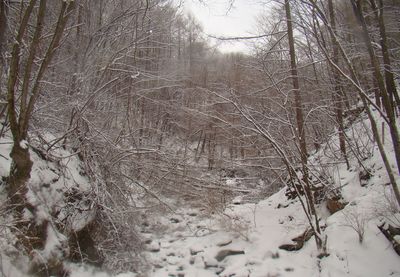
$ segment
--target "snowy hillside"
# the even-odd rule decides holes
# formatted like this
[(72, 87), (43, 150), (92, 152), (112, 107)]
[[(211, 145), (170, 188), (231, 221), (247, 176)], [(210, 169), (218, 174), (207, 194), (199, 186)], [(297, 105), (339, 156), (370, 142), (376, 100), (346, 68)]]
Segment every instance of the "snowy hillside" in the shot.
[[(400, 276), (400, 267), (399, 258), (389, 242), (377, 227), (384, 221), (399, 227), (400, 220), (388, 181), (377, 147), (368, 142), (370, 126), (364, 114), (348, 129), (349, 135), (359, 145), (364, 145), (368, 156), (360, 166), (353, 154), (350, 163), (350, 169), (343, 163), (339, 163), (331, 158), (334, 150), (324, 147), (309, 159), (310, 164), (315, 165), (319, 162), (326, 165), (325, 170), (329, 171), (333, 180), (332, 189), (340, 190), (345, 208), (331, 215), (326, 206), (326, 201), (319, 204), (318, 208), (327, 241), (327, 257), (319, 258), (314, 239), (307, 241), (301, 250), (291, 252), (278, 248), (283, 245), (293, 243), (292, 239), (298, 237), (309, 227), (299, 201), (286, 199), (286, 187), (269, 198), (256, 204), (230, 205), (224, 213), (210, 218), (199, 219), (189, 215), (197, 215), (191, 211), (180, 211), (181, 216), (179, 220), (173, 220), (177, 215), (171, 215), (169, 219), (164, 219), (165, 224), (169, 221), (170, 231), (157, 237), (152, 236), (149, 242), (149, 258), (154, 266), (149, 276), (159, 277), (166, 276), (225, 276), (250, 276), (254, 277), (277, 276), (358, 276), (362, 277), (391, 276)], [(385, 149), (390, 153), (392, 167), (395, 168), (393, 152), (388, 143)], [(370, 176), (365, 179), (365, 170), (370, 171)], [(334, 136), (329, 143), (336, 141), (338, 137)]]
[[(47, 156), (42, 152), (26, 143), (26, 147), (30, 148), (30, 154), (33, 161), (33, 166), (27, 192), (27, 199), (30, 209), (24, 209), (24, 220), (34, 220), (36, 224), (45, 226), (47, 237), (42, 250), (30, 254), (35, 259), (41, 259), (50, 260), (54, 257), (60, 257), (64, 255), (63, 251), (68, 251), (66, 235), (72, 232), (78, 232), (94, 219), (95, 213), (90, 199), (91, 187), (88, 179), (85, 175), (83, 169), (77, 156), (61, 148), (54, 150)], [(24, 257), (22, 253), (18, 254), (16, 233), (10, 231), (12, 226), (18, 226), (18, 223), (7, 208), (7, 192), (5, 184), (0, 186), (1, 211), (0, 224), (0, 238), (2, 263), (0, 267), (4, 276), (23, 276), (22, 272), (28, 270), (27, 264), (21, 267), (21, 261)], [(12, 140), (7, 135), (0, 139), (0, 176), (3, 181), (8, 175), (11, 164), (10, 152), (12, 147)]]
[[(150, 271), (132, 276), (170, 277), (209, 277), (213, 276), (258, 277), (286, 277), (294, 276), (307, 277), (314, 276), (329, 277), (352, 276), (357, 277), (400, 276), (400, 267), (399, 258), (392, 246), (378, 228), (383, 222), (396, 226), (400, 225), (400, 218), (377, 147), (369, 141), (369, 124), (366, 115), (362, 114), (352, 124), (348, 123), (347, 131), (353, 145), (362, 145), (359, 153), (350, 154), (350, 168), (332, 157), (337, 148), (335, 136), (309, 159), (310, 166), (321, 173), (321, 164), (331, 177), (332, 190), (341, 192), (344, 209), (331, 214), (325, 200), (318, 205), (318, 211), (327, 241), (326, 247), (327, 255), (320, 258), (313, 238), (309, 239), (299, 251), (288, 251), (281, 249), (282, 245), (290, 245), (309, 228), (299, 200), (288, 200), (285, 188), (259, 203), (242, 203), (238, 197), (224, 212), (217, 214), (210, 214), (202, 210), (184, 207), (166, 215), (152, 216), (142, 230), (147, 250), (147, 260), (150, 264)], [(106, 273), (98, 273), (78, 267), (73, 272), (72, 277), (85, 276), (105, 277)], [(390, 156), (392, 167), (395, 167), (393, 152), (389, 143), (385, 146)], [(356, 154), (365, 155), (361, 165), (356, 158)], [(371, 174), (365, 175), (366, 169)]]
[[(332, 214), (328, 210), (326, 200), (318, 204), (318, 211), (327, 241), (327, 256), (320, 258), (313, 238), (309, 239), (300, 250), (294, 251), (283, 250), (281, 246), (293, 244), (293, 239), (304, 233), (309, 227), (300, 203), (297, 199), (288, 200), (286, 187), (270, 197), (258, 203), (243, 203), (237, 198), (223, 213), (211, 214), (200, 209), (184, 207), (166, 215), (152, 216), (141, 230), (144, 242), (147, 250), (145, 254), (150, 267), (149, 272), (121, 274), (117, 276), (149, 276), (156, 277), (173, 276), (177, 277), (240, 276), (262, 277), (269, 276), (358, 276), (362, 277), (391, 276), (400, 276), (400, 267), (399, 258), (389, 242), (377, 227), (384, 221), (395, 226), (400, 225), (400, 215), (396, 210), (388, 180), (376, 146), (369, 142), (368, 121), (362, 114), (348, 129), (349, 135), (357, 145), (364, 145), (362, 154), (366, 155), (361, 166), (354, 155), (350, 155), (350, 169), (332, 158), (337, 138), (333, 136), (330, 142), (309, 158), (310, 166), (320, 173), (322, 169), (330, 173), (332, 190), (340, 191), (344, 208)], [(91, 220), (90, 203), (85, 202), (75, 203), (66, 203), (64, 195), (69, 192), (90, 193), (90, 187), (77, 158), (67, 151), (60, 149), (45, 161), (35, 151), (31, 151), (34, 167), (29, 185), (29, 201), (35, 207), (37, 219), (45, 220), (56, 214), (59, 222), (67, 222), (72, 229), (79, 230)], [(21, 256), (15, 255), (16, 249), (12, 247), (13, 235), (2, 228), (2, 257), (1, 261), (2, 276), (26, 276), (26, 262)], [(57, 255), (65, 237), (55, 229), (49, 229), (45, 247), (38, 255), (42, 256)], [(67, 264), (72, 277), (94, 276), (99, 277), (110, 276), (100, 270), (75, 264)], [(2, 177), (6, 177), (10, 163), (8, 156), (11, 146), (10, 140), (3, 138), (0, 145), (0, 165)], [(82, 205), (79, 213), (71, 213), (67, 210), (73, 205)], [(1, 186), (2, 203), (6, 202), (5, 187)], [(5, 212), (1, 218), (2, 226), (8, 225)], [(388, 143), (385, 148), (389, 153), (394, 154)], [(390, 155), (392, 166), (396, 167), (392, 155)], [(226, 181), (234, 184), (234, 179)]]

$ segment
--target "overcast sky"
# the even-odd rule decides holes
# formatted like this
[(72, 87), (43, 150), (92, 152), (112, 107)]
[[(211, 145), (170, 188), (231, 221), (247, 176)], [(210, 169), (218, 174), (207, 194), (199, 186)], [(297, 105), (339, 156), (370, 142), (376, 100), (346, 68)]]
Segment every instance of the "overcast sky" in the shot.
[[(233, 37), (255, 35), (255, 30), (256, 16), (260, 14), (263, 10), (263, 5), (260, 4), (261, 0), (235, 0), (233, 6), (230, 8), (228, 0), (208, 0), (204, 1), (196, 0), (185, 0), (184, 5), (185, 9), (193, 14), (203, 26), (205, 33), (214, 36)], [(248, 48), (245, 42), (225, 42), (218, 46), (222, 52), (243, 51), (247, 52)]]

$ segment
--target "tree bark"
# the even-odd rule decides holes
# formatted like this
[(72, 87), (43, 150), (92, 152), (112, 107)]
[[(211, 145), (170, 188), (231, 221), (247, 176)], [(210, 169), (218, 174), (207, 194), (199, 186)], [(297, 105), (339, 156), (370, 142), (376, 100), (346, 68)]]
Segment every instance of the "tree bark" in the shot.
[(0, 70), (1, 74), (3, 69), (4, 64), (3, 55), (3, 49), (5, 44), (5, 40), (7, 28), (7, 16), (9, 1), (7, 0), (0, 0), (0, 68), (1, 72)]
[(314, 198), (312, 193), (308, 174), (307, 161), (308, 159), (306, 142), (305, 133), (302, 105), (297, 68), (296, 57), (294, 42), (292, 19), (291, 14), (291, 10), (289, 0), (285, 0), (285, 8), (287, 28), (288, 36), (290, 57), (291, 69), (291, 73), (293, 85), (294, 99), (294, 105), (296, 113), (297, 133), (297, 138), (299, 143), (301, 163), (302, 165), (303, 180), (305, 184), (304, 189), (306, 196), (308, 205), (309, 213), (315, 216), (315, 226), (317, 234), (315, 238), (318, 250), (322, 248), (322, 242), (319, 235), (320, 231), (318, 219), (314, 203)]
[[(378, 0), (378, 8), (376, 5), (374, 0), (370, 0), (371, 5), (377, 19), (379, 28), (380, 36), (381, 37), (380, 42), (383, 59), (384, 67), (384, 75), (386, 86), (387, 91), (389, 95), (390, 99), (394, 106), (400, 107), (400, 98), (397, 91), (394, 79), (394, 75), (392, 69), (391, 60), (389, 52), (388, 45), (386, 29), (384, 19), (384, 5), (382, 0)], [(394, 97), (396, 105), (394, 105)]]
[[(23, 15), (13, 44), (10, 62), (7, 87), (7, 114), (10, 124), (10, 128), (13, 138), (13, 146), (10, 155), (12, 159), (12, 165), (10, 171), (8, 194), (11, 204), (20, 220), (17, 225), (18, 229), (23, 232), (22, 241), (25, 247), (29, 250), (42, 246), (46, 237), (45, 230), (38, 228), (36, 224), (31, 224), (22, 218), (22, 214), (25, 208), (33, 212), (33, 208), (26, 200), (27, 184), (30, 178), (33, 163), (30, 158), (29, 149), (26, 141), (29, 123), (35, 103), (39, 96), (40, 92), (39, 87), (42, 79), (60, 42), (69, 14), (73, 7), (75, 1), (62, 3), (58, 21), (52, 38), (45, 55), (41, 62), (35, 79), (32, 84), (31, 77), (34, 73), (33, 71), (34, 60), (38, 58), (36, 52), (41, 46), (40, 38), (44, 25), (45, 13), (47, 9), (47, 0), (40, 0), (36, 15), (36, 24), (31, 23), (31, 18), (37, 2), (36, 0), (31, 0), (23, 11)], [(26, 37), (25, 35), (30, 25), (34, 26), (32, 39)], [(27, 56), (25, 60), (21, 49), (23, 45), (27, 45)], [(23, 72), (22, 88), (19, 87), (20, 72)], [(17, 103), (17, 96), (19, 96), (20, 104)]]
[[(327, 18), (324, 13), (314, 0), (310, 0), (311, 3), (314, 9), (313, 13), (317, 13), (319, 17), (323, 20), (327, 27), (329, 32), (334, 39), (338, 46), (339, 50), (350, 73), (350, 76), (343, 72), (337, 64), (334, 64), (332, 60), (329, 55), (325, 51), (325, 56), (326, 56), (330, 64), (345, 78), (350, 81), (355, 88), (356, 88), (366, 110), (377, 145), (386, 170), (397, 201), (400, 207), (400, 193), (391, 167), (383, 145), (380, 138), (376, 121), (370, 109), (370, 105), (373, 105), (373, 101), (371, 101), (365, 91), (363, 90), (357, 77), (357, 74), (353, 64), (347, 55), (340, 43), (332, 28), (328, 23)], [(382, 114), (382, 111), (380, 111), (381, 115), (383, 116), (385, 121), (388, 122), (387, 118)], [(380, 109), (376, 105), (375, 108)]]
[(364, 42), (367, 47), (370, 58), (370, 61), (373, 68), (376, 79), (378, 83), (380, 94), (382, 98), (384, 107), (388, 118), (388, 123), (392, 140), (392, 144), (394, 148), (398, 172), (400, 174), (400, 140), (398, 131), (396, 123), (396, 118), (394, 112), (394, 103), (390, 98), (388, 94), (387, 90), (385, 86), (384, 80), (380, 71), (380, 66), (376, 56), (374, 50), (369, 34), (366, 22), (364, 16), (362, 12), (362, 2), (359, 0), (352, 0), (353, 9), (355, 14), (359, 20), (360, 26), (361, 24), (363, 34)]
[[(343, 103), (344, 99), (343, 94), (343, 89), (340, 84), (340, 76), (338, 72), (333, 68), (334, 85), (334, 89), (335, 109), (338, 126), (339, 132), (339, 142), (341, 153), (345, 160), (348, 170), (350, 166), (349, 162), (347, 157), (345, 139), (344, 129), (343, 114)], [(336, 24), (334, 11), (333, 0), (328, 0), (328, 5), (330, 20), (331, 25), (334, 33), (336, 34)], [(335, 64), (339, 64), (339, 55), (338, 46), (334, 38), (331, 35), (331, 41), (333, 49), (333, 55), (332, 59)]]

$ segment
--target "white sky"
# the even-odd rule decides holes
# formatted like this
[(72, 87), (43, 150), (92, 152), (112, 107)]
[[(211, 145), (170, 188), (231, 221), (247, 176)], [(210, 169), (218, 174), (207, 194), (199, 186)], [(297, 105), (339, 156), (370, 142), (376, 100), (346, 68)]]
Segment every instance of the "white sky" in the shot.
[[(260, 0), (235, 0), (233, 6), (229, 9), (229, 0), (185, 0), (184, 3), (185, 9), (193, 14), (202, 25), (206, 34), (219, 37), (230, 37), (247, 36), (256, 34), (255, 28), (256, 20), (256, 16), (260, 14), (263, 10), (263, 6)], [(217, 42), (221, 44), (217, 47), (223, 52), (229, 52), (240, 51), (247, 52), (248, 48), (246, 45), (246, 40), (241, 42)]]

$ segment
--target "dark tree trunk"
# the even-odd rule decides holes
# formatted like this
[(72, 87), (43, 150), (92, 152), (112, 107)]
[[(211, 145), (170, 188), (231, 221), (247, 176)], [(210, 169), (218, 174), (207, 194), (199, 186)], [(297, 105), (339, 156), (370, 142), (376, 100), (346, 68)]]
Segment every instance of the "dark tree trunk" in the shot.
[[(386, 29), (384, 19), (384, 7), (383, 0), (378, 0), (378, 8), (376, 5), (374, 0), (370, 0), (371, 5), (373, 9), (378, 22), (379, 30), (381, 39), (380, 42), (383, 59), (384, 65), (384, 75), (386, 86), (386, 88), (390, 98), (390, 100), (393, 104), (393, 107), (400, 107), (400, 99), (396, 87), (394, 79), (394, 75), (392, 69), (391, 60), (388, 47), (388, 43)], [(396, 104), (394, 105), (394, 99)]]
[(0, 0), (0, 70), (3, 70), (3, 64), (4, 66), (3, 57), (3, 49), (5, 45), (5, 41), (7, 28), (7, 20), (8, 4), (9, 6), (8, 0)]
[[(343, 93), (343, 89), (340, 84), (340, 76), (338, 72), (333, 68), (334, 85), (335, 91), (334, 90), (335, 108), (336, 116), (338, 125), (339, 133), (339, 142), (341, 153), (345, 160), (348, 170), (350, 166), (347, 157), (346, 149), (344, 129), (343, 114), (343, 104), (344, 100)], [(328, 5), (331, 24), (334, 32), (336, 33), (336, 24), (334, 11), (333, 0), (328, 0)], [(333, 48), (333, 57), (332, 59), (335, 64), (339, 65), (339, 52), (337, 43), (331, 35), (331, 41)]]
[(315, 238), (317, 245), (318, 249), (322, 249), (322, 242), (319, 236), (320, 232), (319, 224), (314, 203), (314, 198), (311, 190), (311, 186), (309, 180), (309, 175), (307, 165), (307, 161), (308, 159), (304, 123), (302, 104), (297, 68), (296, 57), (294, 42), (293, 29), (290, 5), (289, 0), (285, 0), (285, 7), (287, 28), (289, 44), (289, 48), (291, 65), (291, 74), (293, 83), (294, 99), (294, 106), (296, 114), (297, 131), (297, 135), (299, 144), (302, 169), (304, 185), (304, 188), (307, 199), (308, 208), (311, 215), (315, 215), (315, 223), (316, 233)]
[[(365, 19), (362, 10), (362, 1), (358, 0), (352, 0), (353, 9), (356, 16), (357, 17), (362, 28), (363, 39), (368, 51), (370, 57), (370, 61), (377, 81), (381, 97), (382, 97), (384, 107), (387, 115), (390, 132), (395, 155), (398, 173), (400, 173), (400, 141), (393, 106), (394, 108), (394, 102), (390, 98), (388, 94), (387, 90), (385, 86), (384, 80), (380, 71), (380, 65), (378, 60), (374, 52), (374, 50)], [(397, 186), (392, 183), (393, 187), (394, 193), (400, 206), (400, 192)]]
[(12, 171), (9, 178), (9, 192), (8, 192), (12, 205), (14, 206), (18, 213), (21, 213), (25, 205), (26, 184), (29, 180), (32, 167), (33, 164), (30, 158), (29, 149), (21, 147), (19, 143), (15, 143), (10, 154), (13, 161)]

